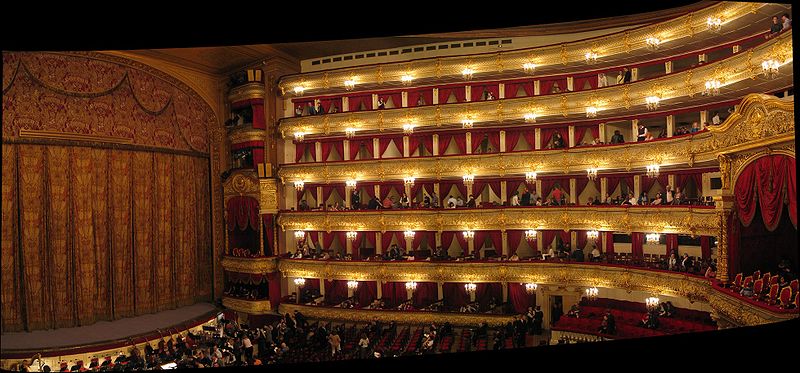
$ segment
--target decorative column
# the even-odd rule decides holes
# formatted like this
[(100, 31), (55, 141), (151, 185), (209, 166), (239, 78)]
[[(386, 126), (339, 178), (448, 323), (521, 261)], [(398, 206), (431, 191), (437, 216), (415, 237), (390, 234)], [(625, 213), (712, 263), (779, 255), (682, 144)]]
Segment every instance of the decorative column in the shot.
[(728, 232), (727, 223), (731, 214), (730, 210), (725, 208), (726, 203), (721, 198), (715, 197), (715, 201), (717, 201), (718, 209), (717, 213), (719, 230), (717, 250), (717, 265), (716, 278), (723, 282), (727, 282), (729, 278), (728, 252), (727, 248), (728, 244)]
[(378, 105), (378, 94), (373, 94), (371, 95), (372, 99), (372, 107), (375, 109), (377, 109)]
[(501, 131), (499, 132), (500, 140), (500, 147), (499, 152), (506, 152), (506, 140), (505, 135), (506, 137), (506, 133), (505, 131)]
[(350, 298), (354, 296), (354, 290), (356, 289), (350, 288), (348, 285), (347, 290), (347, 297)]
[(638, 80), (638, 68), (635, 67), (631, 69), (631, 81), (634, 82)]
[(466, 135), (466, 154), (472, 154), (472, 139), (471, 132), (466, 132), (465, 137)]
[(385, 254), (385, 249), (383, 248), (382, 241), (382, 232), (375, 232), (376, 238), (376, 244), (375, 253), (381, 255)]
[(440, 189), (439, 185), (441, 185), (437, 182), (433, 184), (434, 192), (437, 196), (437, 200), (436, 203), (438, 206), (442, 206), (441, 203), (443, 198), (444, 198), (440, 193)]
[(536, 236), (536, 248), (538, 252), (542, 253), (543, 251), (543, 234), (541, 231), (537, 231)]
[(434, 105), (438, 105), (439, 104), (438, 99), (438, 88), (433, 88), (432, 104)]
[(377, 299), (382, 299), (382, 285), (383, 281), (376, 281), (377, 295), (376, 293)]
[(440, 297), (444, 298), (443, 295), (444, 294), (443, 289), (443, 283), (445, 282), (437, 282), (437, 290)]
[(707, 60), (707, 55), (703, 53), (698, 55), (698, 62), (703, 63), (705, 63)]
[(343, 150), (342, 159), (346, 161), (349, 161), (350, 159), (350, 141), (348, 140), (343, 140)]
[(473, 181), (464, 180), (464, 182), (463, 182), (467, 189), (467, 196), (464, 196), (466, 200), (468, 197), (468, 196), (473, 194)]
[(536, 128), (535, 131), (535, 140), (534, 149), (537, 150), (541, 149), (542, 147), (541, 142), (541, 130), (540, 128)]
[[(502, 282), (502, 302), (505, 303), (508, 301), (508, 283), (506, 282)], [(534, 308), (535, 310), (535, 305)]]
[(315, 156), (315, 162), (322, 162), (326, 161), (322, 159), (322, 147), (320, 142), (318, 141), (316, 142), (315, 143), (315, 149), (316, 153)]
[(408, 288), (408, 287), (406, 288), (407, 294), (406, 292), (408, 301), (413, 299), (413, 296), (414, 290)]
[(466, 102), (471, 102), (471, 86), (467, 85), (466, 87), (465, 85), (465, 98)]
[[(435, 244), (436, 248), (442, 246), (442, 231), (436, 231), (435, 234)], [(447, 251), (448, 248), (442, 248), (446, 251)]]
[(574, 79), (572, 76), (568, 76), (567, 79), (567, 85), (566, 89), (569, 91), (574, 91)]
[(674, 115), (668, 115), (666, 119), (666, 126), (667, 136), (668, 138), (673, 137), (674, 133), (675, 119)]
[(378, 138), (374, 138), (372, 139), (373, 143), (373, 147), (374, 151), (373, 158), (376, 159), (380, 159), (382, 158), (382, 154), (380, 154), (380, 143)]
[(673, 63), (672, 61), (668, 61), (666, 62), (665, 63), (665, 70), (666, 74), (668, 74), (672, 73), (673, 67)]
[[(507, 181), (501, 181), (501, 186), (500, 184), (501, 190), (501, 194), (500, 196), (501, 200), (501, 204), (504, 203), (506, 203), (508, 201), (507, 190)], [(708, 189), (703, 189), (706, 190)]]
[(403, 136), (403, 157), (407, 157), (406, 158), (411, 156), (411, 149), (409, 148), (410, 144), (409, 143), (410, 141), (409, 136)]
[(601, 123), (597, 126), (599, 126), (599, 133), (600, 139), (603, 143), (607, 143), (608, 141), (606, 138), (606, 127), (605, 123)]
[(401, 94), (401, 107), (405, 108), (408, 107), (408, 93), (407, 91), (403, 91)]
[(438, 134), (433, 134), (432, 137), (432, 146), (433, 156), (438, 156), (439, 154), (439, 147)]
[(634, 196), (638, 199), (642, 191), (641, 188), (641, 175), (634, 175)]
[(325, 287), (324, 285), (326, 280), (325, 278), (321, 278), (319, 279), (320, 283), (320, 295), (323, 296), (325, 295)]
[(569, 183), (569, 203), (576, 204), (578, 204), (578, 200), (577, 181), (575, 178), (570, 178)]
[(577, 232), (573, 230), (574, 231), (570, 231), (570, 246), (573, 251), (577, 248)]
[(316, 189), (316, 194), (317, 206), (320, 207), (325, 207), (325, 202), (323, 199), (323, 193), (322, 188), (321, 186), (317, 186)]
[(570, 148), (575, 147), (575, 146), (578, 142), (578, 140), (580, 140), (575, 138), (575, 127), (571, 125), (569, 126), (568, 127), (568, 132), (569, 146)]
[(639, 120), (637, 119), (633, 119), (631, 122), (632, 133), (632, 137), (630, 141), (631, 142), (636, 142), (638, 138), (638, 124)]
[(381, 201), (381, 203), (383, 199), (381, 195), (380, 194), (380, 186), (381, 185), (377, 184), (373, 186), (374, 190), (375, 197), (376, 195)]
[(539, 95), (541, 94), (540, 89), (540, 82), (539, 80), (535, 80), (534, 83), (534, 95)]
[(510, 252), (508, 245), (507, 232), (504, 228), (501, 233), (502, 235), (502, 248), (501, 255), (506, 256), (508, 256)]
[(346, 185), (345, 190), (345, 206), (348, 208), (350, 208), (352, 200), (351, 197), (353, 189)]
[(475, 302), (476, 300), (476, 291), (471, 291), (473, 292), (468, 292), (468, 293), (470, 297), (470, 302)]
[(732, 53), (735, 54), (739, 52), (740, 50), (740, 45), (737, 44), (732, 47)]
[(607, 188), (608, 182), (606, 177), (602, 177), (600, 180), (601, 195), (602, 201), (600, 202), (605, 202), (608, 196), (608, 192)]
[(405, 243), (406, 253), (409, 253), (413, 251), (415, 249), (412, 247), (413, 243), (413, 236), (404, 236), (405, 240)]
[(411, 195), (411, 192), (412, 184), (404, 183), (404, 192), (409, 199), (410, 204), (412, 201), (413, 203), (413, 201), (415, 197)]
[(352, 255), (353, 255), (353, 243), (351, 239), (347, 238), (346, 241), (346, 253)]
[(467, 255), (471, 253), (474, 253), (475, 249), (474, 244), (474, 237), (471, 237), (467, 238), (468, 243), (467, 252), (464, 254)]
[(342, 112), (348, 112), (349, 110), (349, 98), (345, 96), (342, 100)]
[(536, 191), (535, 189), (535, 194), (542, 198), (544, 201), (544, 198), (547, 196), (541, 195), (543, 193), (542, 188), (542, 180), (538, 179), (537, 180), (535, 184)]
[(700, 123), (699, 123), (701, 128), (704, 123), (708, 122), (708, 111), (706, 110), (704, 110), (700, 112)]
[(676, 184), (675, 175), (673, 174), (669, 175), (668, 176), (668, 185), (672, 186), (673, 191), (675, 191)]

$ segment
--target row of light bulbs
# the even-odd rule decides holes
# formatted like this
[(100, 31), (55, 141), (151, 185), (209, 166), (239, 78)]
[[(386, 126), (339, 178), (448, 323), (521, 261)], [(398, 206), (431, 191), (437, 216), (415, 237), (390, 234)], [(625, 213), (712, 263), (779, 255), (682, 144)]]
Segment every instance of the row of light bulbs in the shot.
[[(660, 234), (656, 233), (651, 233), (646, 235), (646, 241), (650, 244), (657, 244), (660, 240)], [(535, 229), (529, 229), (524, 232), (525, 238), (530, 241), (535, 240), (538, 233)], [(595, 230), (586, 231), (587, 239), (595, 241), (599, 238), (599, 231)], [(300, 241), (304, 240), (306, 232), (302, 230), (298, 230), (294, 232), (295, 238)], [(345, 238), (349, 241), (354, 241), (357, 236), (357, 232), (353, 231), (348, 231)], [(467, 230), (461, 233), (467, 239), (473, 239), (475, 235), (475, 231), (471, 230)], [(404, 238), (409, 239), (413, 239), (415, 235), (415, 231), (411, 230), (406, 230), (404, 233)]]
[[(660, 176), (660, 165), (656, 164), (646, 166), (646, 177), (653, 178)], [(536, 172), (525, 172), (525, 179), (527, 183), (532, 184), (537, 181), (538, 173)], [(598, 168), (587, 168), (587, 178), (592, 181), (596, 181), (598, 174)], [(466, 185), (474, 185), (475, 174), (467, 174), (462, 176), (463, 183)], [(403, 178), (404, 185), (411, 187), (413, 187), (415, 183), (415, 177), (408, 176)], [(346, 188), (354, 189), (357, 185), (357, 180), (349, 179), (345, 181)], [(305, 185), (304, 181), (300, 180), (298, 181), (294, 181), (294, 186), (297, 191), (302, 191)]]
[[(719, 32), (723, 23), (721, 17), (707, 17), (707, 25), (708, 29), (715, 32)], [(651, 36), (645, 39), (645, 44), (649, 50), (657, 50), (664, 41), (656, 36)], [(600, 53), (592, 49), (584, 54), (586, 64), (593, 64), (597, 62)], [(472, 67), (466, 67), (461, 71), (462, 77), (466, 80), (471, 80), (476, 72)], [(344, 80), (344, 86), (347, 91), (354, 89), (358, 79), (354, 76)], [(523, 71), (530, 74), (534, 73), (537, 66), (534, 62), (525, 62), (522, 66)], [(412, 74), (408, 73), (401, 76), (401, 82), (405, 85), (409, 85), (415, 78)], [(306, 89), (302, 84), (294, 87), (293, 90), (296, 95), (302, 95)]]

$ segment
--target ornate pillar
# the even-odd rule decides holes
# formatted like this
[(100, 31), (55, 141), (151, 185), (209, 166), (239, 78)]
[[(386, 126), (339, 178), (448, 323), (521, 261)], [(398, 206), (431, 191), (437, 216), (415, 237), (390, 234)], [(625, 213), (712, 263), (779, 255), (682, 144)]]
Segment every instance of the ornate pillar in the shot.
[(444, 198), (440, 193), (440, 184), (437, 182), (433, 184), (434, 192), (437, 196), (437, 200), (436, 202), (437, 206), (441, 206), (442, 199)]
[(353, 244), (352, 240), (348, 238), (347, 240), (346, 238), (346, 253), (349, 254), (353, 255)]
[(374, 190), (374, 193), (376, 197), (382, 201), (383, 199), (381, 195), (380, 194), (380, 186), (381, 185), (377, 184), (373, 186)]
[(500, 140), (500, 149), (497, 151), (501, 152), (505, 152), (507, 151), (506, 146), (506, 131), (501, 131), (499, 132)]
[(501, 204), (504, 203), (506, 203), (508, 200), (507, 189), (507, 181), (501, 181), (501, 194), (500, 196), (501, 200)]
[(506, 282), (502, 282), (502, 302), (504, 303), (508, 301), (508, 283)]
[(408, 93), (407, 91), (403, 91), (401, 94), (401, 107), (405, 108), (408, 107)]
[(468, 85), (466, 86), (465, 87), (465, 98), (466, 102), (468, 102), (472, 101), (471, 98), (471, 87), (472, 86)]
[(502, 248), (501, 255), (504, 256), (508, 256), (510, 252), (508, 245), (508, 241), (507, 232), (504, 228), (501, 233), (502, 235)]
[(717, 251), (717, 265), (716, 278), (721, 281), (726, 282), (729, 280), (728, 252), (727, 248), (728, 244), (728, 234), (727, 223), (730, 216), (731, 212), (723, 207), (724, 208), (718, 208), (717, 214), (719, 229)]
[(382, 155), (380, 151), (380, 145), (379, 140), (378, 138), (374, 138), (372, 139), (373, 143), (373, 147), (374, 151), (373, 158), (376, 159), (381, 159), (382, 157)]
[[(441, 246), (442, 246), (442, 231), (436, 231), (435, 234), (435, 244), (437, 248)], [(445, 251), (449, 248), (443, 248)]]
[(322, 188), (321, 186), (317, 186), (316, 189), (316, 194), (317, 206), (325, 208), (325, 202), (323, 199), (323, 193)]
[(350, 141), (348, 140), (343, 140), (343, 150), (342, 159), (346, 161), (349, 161), (350, 159)]
[(347, 186), (345, 188), (345, 206), (348, 208), (350, 208), (352, 200), (351, 197), (352, 192), (352, 188), (351, 188)]
[(539, 95), (541, 94), (540, 87), (540, 82), (539, 80), (535, 80), (534, 83), (534, 95)]
[(605, 123), (601, 123), (597, 126), (599, 127), (599, 134), (600, 140), (604, 143), (608, 142), (608, 140), (606, 138), (606, 133), (605, 135), (606, 130), (605, 127)]
[(631, 122), (632, 133), (632, 137), (630, 141), (631, 142), (636, 142), (638, 138), (638, 124), (639, 120), (637, 119), (633, 119)]
[(542, 148), (541, 139), (541, 130), (540, 128), (536, 128), (535, 131), (535, 140), (534, 149), (537, 150), (541, 149)]
[(315, 141), (315, 152), (316, 150), (315, 157), (315, 162), (322, 162), (326, 161), (322, 159), (322, 149), (321, 142), (317, 141), (316, 143)]
[(578, 204), (578, 197), (577, 184), (577, 180), (574, 178), (570, 178), (569, 183), (569, 202), (573, 204)]
[(412, 248), (413, 242), (413, 236), (409, 237), (405, 237), (404, 235), (405, 241), (406, 254), (407, 253), (409, 253), (413, 251), (413, 246)]
[(578, 143), (580, 139), (576, 139), (575, 136), (575, 127), (571, 125), (569, 126), (568, 127), (568, 132), (569, 146), (570, 148), (574, 147)]
[(574, 91), (574, 79), (572, 76), (568, 76), (567, 79), (567, 85), (566, 89), (569, 91)]
[(504, 83), (500, 83), (499, 86), (499, 99), (504, 99), (505, 97), (505, 87)]
[(635, 67), (631, 69), (631, 82), (634, 82), (638, 80), (638, 68)]
[(381, 299), (382, 297), (382, 285), (383, 281), (376, 281), (376, 287), (377, 293), (376, 295), (377, 299)]
[(669, 61), (665, 62), (665, 70), (666, 74), (668, 74), (672, 73), (673, 65), (672, 61)]
[(472, 139), (471, 132), (466, 132), (465, 137), (466, 135), (466, 154), (472, 154)]
[(438, 88), (433, 88), (433, 92), (432, 103), (433, 105), (437, 105), (439, 104), (438, 99)]
[(641, 186), (641, 175), (634, 175), (634, 195), (638, 200), (638, 196), (642, 193)]
[(411, 156), (412, 151), (409, 147), (409, 136), (403, 136), (403, 157), (407, 157), (406, 158)]
[(342, 112), (348, 112), (349, 110), (349, 98), (345, 96), (342, 100)]
[(438, 134), (433, 134), (432, 137), (432, 144), (433, 150), (432, 148), (433, 154), (433, 156), (438, 156), (439, 154), (439, 149)]
[(469, 253), (474, 253), (475, 250), (474, 239), (473, 237), (469, 237), (468, 239), (467, 237), (468, 245), (467, 250), (465, 254), (466, 255), (471, 254)]
[(666, 119), (666, 125), (667, 137), (673, 137), (674, 133), (675, 119), (674, 115), (668, 115)]
[(602, 177), (600, 180), (600, 190), (602, 201), (600, 202), (605, 202), (608, 196), (608, 182), (606, 177)]
[(376, 238), (376, 251), (375, 249), (376, 254), (384, 255), (383, 254), (385, 253), (385, 248), (382, 247), (382, 243), (381, 238), (382, 240), (381, 234), (382, 236), (381, 232), (375, 232)]
[(702, 125), (707, 122), (708, 122), (708, 111), (706, 110), (704, 110), (700, 112), (700, 128), (702, 128)]

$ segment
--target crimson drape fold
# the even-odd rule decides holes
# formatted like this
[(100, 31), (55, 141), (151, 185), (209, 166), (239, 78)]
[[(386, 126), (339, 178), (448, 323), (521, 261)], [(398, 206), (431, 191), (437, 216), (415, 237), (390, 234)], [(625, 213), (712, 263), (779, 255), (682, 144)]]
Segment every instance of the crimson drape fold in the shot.
[(559, 133), (561, 136), (565, 144), (565, 148), (568, 143), (568, 137), (564, 135), (568, 134), (565, 128), (553, 127), (548, 128), (541, 128), (541, 147), (542, 149), (546, 148), (549, 143), (553, 137), (555, 133)]
[(523, 230), (507, 230), (507, 240), (509, 252), (508, 253), (509, 256), (513, 255), (517, 250), (521, 242), (521, 240), (524, 234)]
[(296, 153), (295, 162), (299, 163), (302, 158), (307, 148), (313, 163), (316, 159), (316, 147), (314, 142), (295, 142)]
[(455, 237), (456, 239), (463, 251), (464, 255), (468, 254), (468, 249), (469, 251), (467, 239), (464, 237), (463, 232), (456, 232)]
[(274, 237), (275, 227), (273, 223), (273, 216), (270, 214), (263, 215), (264, 233), (264, 256), (270, 256), (275, 255), (277, 247), (277, 242), (274, 242)]
[(528, 294), (523, 284), (515, 282), (508, 282), (508, 299), (515, 312), (519, 314), (525, 313), (529, 307), (535, 307), (536, 303), (536, 298), (535, 293), (531, 294)]
[(439, 134), (438, 137), (438, 153), (440, 156), (444, 154), (453, 138), (453, 134)]
[(381, 200), (385, 199), (391, 192), (393, 189), (398, 195), (402, 195), (404, 192), (404, 184), (401, 182), (388, 182), (380, 184), (380, 196), (379, 196)]
[(399, 136), (384, 136), (379, 139), (379, 157), (383, 158), (387, 149), (392, 141), (394, 142), (399, 151), (402, 157), (404, 145), (403, 140), (403, 136), (401, 135)]
[(482, 101), (483, 97), (484, 91), (489, 92), (494, 96), (495, 100), (499, 98), (499, 85), (497, 82), (492, 84), (480, 84), (471, 86), (471, 101)]
[(445, 251), (450, 247), (455, 236), (456, 232), (450, 231), (444, 231), (443, 230), (441, 239), (442, 247)]
[(451, 190), (454, 185), (462, 196), (466, 197), (467, 189), (463, 182), (464, 181), (457, 181), (450, 180), (446, 181), (440, 181), (440, 191), (442, 200), (446, 203), (448, 197)]
[(385, 303), (387, 307), (396, 307), (401, 303), (407, 300), (407, 291), (405, 287), (405, 283), (399, 282), (386, 282), (381, 285), (382, 294), (381, 298)]
[(459, 150), (459, 154), (466, 154), (466, 135), (465, 133), (462, 133), (458, 134), (454, 134), (453, 136), (453, 140), (456, 144)]
[(640, 179), (641, 187), (641, 192), (648, 193), (652, 188), (655, 184), (658, 179), (659, 178), (654, 178), (648, 177), (645, 175), (641, 175)]
[(377, 281), (359, 281), (358, 285), (354, 292), (354, 296), (358, 303), (360, 307), (368, 306), (371, 302), (377, 298)]
[[(505, 138), (505, 152), (512, 152), (519, 141), (521, 135), (521, 131), (506, 131)], [(498, 148), (499, 150), (499, 145)]]
[(335, 149), (341, 159), (344, 159), (344, 143), (342, 139), (336, 139), (338, 140), (326, 141), (321, 143), (322, 149), (322, 161), (328, 161), (332, 149)]
[(445, 282), (442, 287), (444, 306), (447, 308), (458, 308), (464, 306), (468, 303), (470, 299), (465, 287), (463, 283), (449, 283)]
[(366, 110), (373, 110), (372, 103), (372, 97), (370, 93), (366, 95), (360, 95), (348, 96), (349, 106), (349, 111), (360, 111), (361, 104), (363, 104)]
[(474, 241), (474, 246), (473, 246), (475, 253), (474, 253), (476, 258), (480, 258), (481, 250), (483, 246), (485, 241), (489, 236), (489, 231), (477, 231), (475, 232)]
[[(575, 146), (578, 146), (580, 144), (584, 137), (586, 132), (590, 127), (586, 126), (576, 126), (574, 129), (574, 138), (573, 143), (574, 141)], [(566, 144), (569, 145), (569, 143)]]
[(576, 234), (576, 247), (573, 249), (577, 249), (579, 248), (586, 251), (585, 247), (588, 241), (585, 230), (575, 230)]
[(796, 163), (794, 158), (783, 155), (773, 155), (760, 158), (746, 166), (737, 179), (734, 192), (737, 212), (742, 223), (746, 228), (751, 224), (756, 211), (756, 200), (760, 208), (762, 219), (768, 231), (774, 231), (780, 222), (784, 201), (788, 201), (790, 218), (793, 225), (797, 228), (796, 191)]
[(591, 74), (576, 76), (574, 78), (573, 91), (580, 91), (584, 90), (585, 83), (589, 83), (590, 88), (587, 89), (593, 89), (597, 88), (598, 84), (598, 77), (596, 73), (591, 73)]
[(551, 93), (551, 90), (557, 82), (561, 93), (567, 92), (566, 78), (544, 79), (540, 81), (540, 95), (557, 94), (559, 93)]
[(643, 257), (643, 249), (644, 233), (638, 232), (631, 232), (631, 239), (632, 257), (640, 259)]
[(673, 251), (674, 250), (677, 254), (678, 252), (678, 235), (676, 234), (666, 234), (666, 253), (665, 255), (669, 256)]
[(413, 249), (415, 251), (420, 250), (420, 245), (421, 247), (422, 242), (428, 242), (428, 246), (431, 247), (429, 238), (432, 232), (424, 231), (416, 231), (414, 237), (412, 241), (412, 248), (408, 248), (409, 251)]
[[(597, 181), (591, 181), (586, 177), (576, 177), (576, 186), (575, 195), (577, 203), (580, 205), (582, 201), (579, 201), (578, 198), (587, 186), (590, 183), (594, 185), (596, 190), (601, 190), (598, 188)], [(571, 191), (567, 190), (568, 194)]]
[(547, 251), (546, 248), (550, 246), (557, 235), (559, 231), (551, 230), (544, 230), (540, 232), (542, 232), (543, 248), (545, 248), (545, 252)]
[(244, 196), (235, 196), (228, 200), (227, 207), (227, 220), (228, 230), (232, 231), (238, 226), (239, 230), (243, 231), (247, 229), (248, 226), (255, 230), (259, 230), (259, 203), (255, 198)]
[(701, 249), (701, 253), (702, 259), (706, 260), (711, 258), (711, 254), (710, 237), (708, 236), (701, 236), (700, 239)]
[(361, 144), (363, 144), (365, 148), (371, 159), (377, 158), (374, 151), (374, 144), (371, 138), (359, 138), (350, 140), (350, 160), (355, 160), (356, 155), (358, 154), (360, 150)]
[(608, 263), (612, 262), (614, 252), (614, 249), (613, 232), (601, 232), (604, 236), (603, 235), (603, 240), (605, 244), (605, 251)]
[(472, 152), (475, 153), (479, 150), (484, 137), (484, 135), (488, 135), (489, 144), (490, 144), (493, 151), (491, 152), (499, 152), (500, 148), (500, 135), (498, 131), (470, 131), (471, 135), (471, 142)]
[(533, 96), (534, 90), (534, 86), (533, 81), (529, 80), (523, 81), (513, 81), (505, 83), (505, 98), (516, 98), (520, 87), (522, 87), (527, 97)]
[(329, 98), (320, 98), (320, 103), (325, 113), (329, 113), (331, 109), (331, 106), (335, 105), (338, 112), (342, 112), (342, 97), (331, 97)]
[(523, 138), (526, 142), (529, 145), (530, 149), (536, 149), (536, 141), (535, 130), (521, 130), (521, 133)]
[(402, 92), (396, 91), (397, 92), (392, 92), (378, 93), (378, 97), (383, 99), (385, 105), (388, 107), (389, 102), (390, 98), (394, 108), (402, 108)]
[(347, 281), (343, 280), (324, 280), (325, 292), (325, 301), (330, 304), (338, 304), (342, 302), (346, 299), (348, 294), (347, 285)]
[(425, 307), (438, 300), (438, 287), (437, 283), (433, 282), (418, 282), (417, 287), (413, 295), (413, 303), (414, 307), (418, 309)]
[[(388, 231), (386, 232), (382, 232), (381, 235), (381, 244), (380, 249), (381, 247), (382, 252), (388, 252), (388, 249), (391, 244), (392, 240), (394, 236), (394, 232)], [(399, 245), (397, 246), (401, 246), (403, 245)]]
[(416, 107), (420, 97), (422, 95), (425, 104), (421, 106), (433, 105), (433, 88), (422, 88), (424, 89), (408, 90), (408, 107)]
[(496, 304), (502, 303), (502, 283), (476, 283), (476, 293), (475, 299), (482, 307), (486, 307), (493, 298)]
[(567, 192), (569, 191), (569, 177), (549, 177), (542, 179), (542, 189), (540, 197), (543, 199), (552, 192), (553, 189), (558, 186), (562, 189)]
[(623, 188), (628, 193), (632, 193), (634, 189), (634, 184), (633, 180), (634, 178), (632, 174), (619, 174), (613, 175), (606, 176), (607, 180), (607, 186), (608, 194), (611, 195), (620, 183), (624, 183), (627, 189)]
[(340, 198), (344, 201), (346, 199), (345, 190), (345, 185), (332, 185), (328, 184), (322, 186), (322, 194), (323, 200), (319, 203), (324, 206), (334, 190), (335, 190)]
[(462, 103), (466, 101), (466, 86), (462, 85), (455, 85), (451, 86), (439, 87), (439, 98), (438, 102), (440, 105), (446, 103), (451, 93), (456, 97), (457, 103)]

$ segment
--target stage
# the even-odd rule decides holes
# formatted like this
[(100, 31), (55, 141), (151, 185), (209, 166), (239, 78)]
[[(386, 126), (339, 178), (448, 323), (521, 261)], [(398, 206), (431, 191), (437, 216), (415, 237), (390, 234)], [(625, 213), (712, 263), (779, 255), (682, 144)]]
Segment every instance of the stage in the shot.
[(9, 354), (25, 351), (36, 351), (94, 347), (103, 348), (108, 344), (134, 337), (149, 335), (154, 333), (158, 336), (156, 329), (161, 329), (164, 334), (169, 334), (167, 328), (183, 330), (200, 322), (204, 322), (216, 316), (217, 307), (209, 303), (200, 303), (157, 313), (111, 321), (102, 321), (87, 326), (28, 332), (21, 332), (3, 333), (0, 337), (1, 350), (4, 357)]

